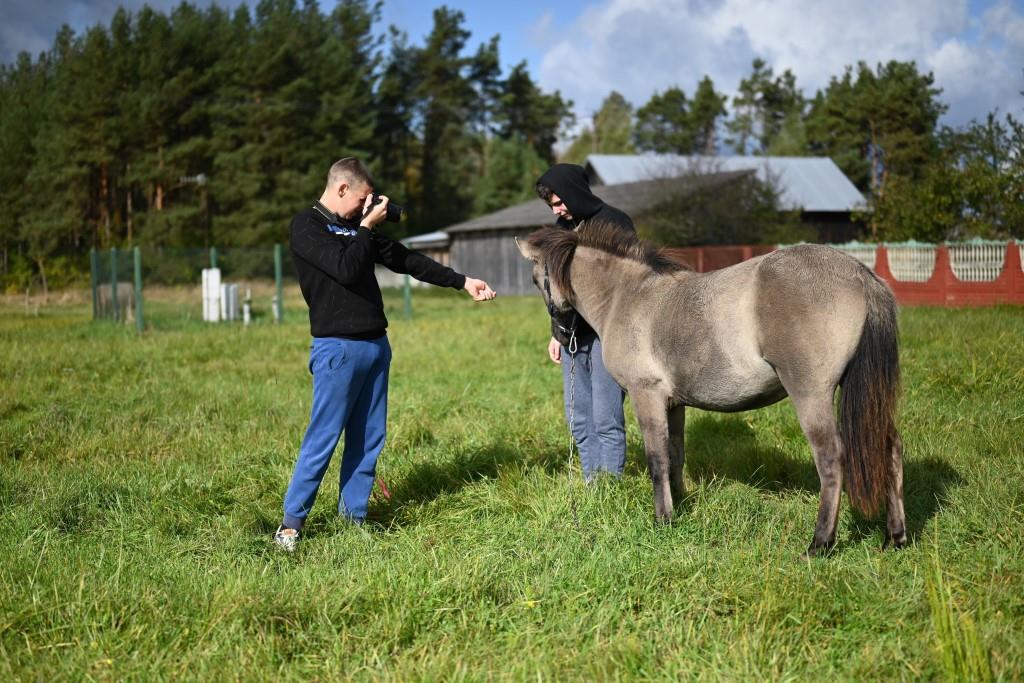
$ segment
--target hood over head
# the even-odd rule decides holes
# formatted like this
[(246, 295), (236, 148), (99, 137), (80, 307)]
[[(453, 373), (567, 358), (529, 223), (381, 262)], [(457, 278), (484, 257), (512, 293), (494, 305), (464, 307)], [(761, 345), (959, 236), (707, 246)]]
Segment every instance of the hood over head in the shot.
[(593, 194), (590, 188), (589, 179), (584, 168), (578, 165), (561, 163), (551, 167), (539, 178), (538, 182), (548, 187), (563, 201), (576, 222), (587, 219), (595, 214), (604, 206), (604, 202)]

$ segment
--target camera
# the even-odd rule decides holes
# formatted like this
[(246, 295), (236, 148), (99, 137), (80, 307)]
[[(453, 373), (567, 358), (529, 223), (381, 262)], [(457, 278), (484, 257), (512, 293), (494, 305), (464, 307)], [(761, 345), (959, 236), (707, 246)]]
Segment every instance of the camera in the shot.
[[(386, 208), (386, 213), (385, 220), (389, 222), (400, 222), (403, 211), (403, 207), (390, 200)], [(372, 205), (379, 204), (383, 198), (381, 194), (377, 193), (373, 193), (372, 198)]]

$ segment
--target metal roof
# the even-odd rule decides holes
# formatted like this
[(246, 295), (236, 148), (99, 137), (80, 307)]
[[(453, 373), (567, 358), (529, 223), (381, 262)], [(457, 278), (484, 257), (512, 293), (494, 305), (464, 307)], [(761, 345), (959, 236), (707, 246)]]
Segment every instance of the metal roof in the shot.
[(450, 241), (449, 235), (446, 232), (438, 231), (418, 235), (409, 237), (402, 240), (403, 244), (412, 249), (420, 249), (443, 248), (448, 246)]
[[(605, 202), (631, 215), (635, 216), (665, 200), (669, 193), (677, 197), (686, 192), (735, 180), (752, 172), (748, 169), (730, 172), (721, 172), (695, 176), (661, 178), (624, 183), (592, 186), (592, 192)], [(444, 233), (454, 233), (527, 227), (531, 229), (555, 225), (555, 217), (549, 207), (539, 199), (535, 198), (525, 202), (444, 228)]]
[(815, 212), (844, 212), (866, 208), (865, 198), (829, 157), (818, 157), (685, 156), (670, 154), (618, 155), (590, 154), (585, 164), (593, 184), (613, 185), (651, 179), (719, 171), (755, 171), (762, 181), (773, 180), (780, 191), (780, 202), (785, 209)]

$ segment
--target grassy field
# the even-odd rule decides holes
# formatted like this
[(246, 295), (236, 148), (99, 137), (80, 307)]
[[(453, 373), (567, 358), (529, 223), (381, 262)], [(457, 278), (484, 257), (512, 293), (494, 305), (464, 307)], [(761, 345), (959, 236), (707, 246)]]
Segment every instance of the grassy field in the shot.
[[(797, 557), (810, 541), (817, 501), (817, 476), (789, 402), (735, 416), (690, 411), (686, 476), (690, 492), (671, 527), (655, 527), (639, 432), (630, 414), (628, 476), (585, 488), (567, 464), (567, 430), (560, 415), (560, 371), (546, 360), (547, 323), (539, 296), (476, 304), (456, 292), (415, 292), (415, 319), (402, 321), (400, 296), (388, 294), (393, 352), (389, 439), (379, 469), (392, 497), (374, 496), (370, 525), (354, 528), (335, 517), (337, 463), (333, 463), (300, 549), (293, 557), (273, 550), (270, 541), (309, 409), (308, 328), (293, 291), (285, 325), (205, 326), (175, 298), (146, 300), (151, 328), (140, 339), (131, 327), (91, 323), (84, 302), (35, 307), (13, 299), (0, 308), (0, 678), (10, 680), (734, 680), (1020, 680), (1024, 673), (1024, 309), (902, 310), (906, 506), (912, 543), (905, 551), (880, 553), (884, 521), (857, 517), (844, 502), (837, 550), (828, 558), (803, 563)], [(583, 530), (573, 524), (569, 497), (578, 504)]]

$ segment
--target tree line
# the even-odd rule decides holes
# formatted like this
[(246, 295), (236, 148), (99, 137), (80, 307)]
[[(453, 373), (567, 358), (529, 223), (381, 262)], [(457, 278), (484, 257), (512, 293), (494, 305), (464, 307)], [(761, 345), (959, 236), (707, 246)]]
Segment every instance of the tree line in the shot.
[(369, 161), (377, 187), (405, 206), (410, 219), (388, 229), (397, 237), (407, 225), (421, 233), (529, 196), (531, 184), (554, 159), (553, 146), (563, 126), (572, 121), (571, 101), (538, 88), (524, 62), (501, 72), (498, 35), (470, 49), (463, 13), (442, 7), (434, 11), (432, 29), (419, 46), (394, 28), (380, 36), (380, 1), (343, 0), (327, 15), (311, 0), (262, 0), (251, 10), (244, 4), (230, 12), (214, 5), (204, 10), (184, 2), (167, 14), (145, 7), (134, 14), (120, 8), (107, 26), (97, 25), (79, 36), (64, 26), (50, 49), (34, 60), (26, 53), (0, 71), (0, 278), (22, 287), (28, 277), (63, 281), (81, 272), (88, 249), (137, 244), (160, 246), (265, 245), (286, 240), (288, 222), (300, 203), (318, 197), (330, 162), (353, 154)]
[[(432, 28), (419, 45), (394, 27), (380, 32), (381, 3), (371, 0), (342, 0), (326, 15), (313, 0), (261, 0), (253, 7), (201, 9), (184, 2), (166, 14), (145, 7), (134, 14), (120, 8), (107, 26), (97, 25), (78, 35), (64, 26), (49, 50), (35, 58), (23, 53), (0, 74), (0, 286), (23, 289), (32, 280), (60, 284), (80, 277), (90, 246), (248, 246), (282, 242), (297, 203), (319, 191), (329, 162), (353, 154), (368, 160), (379, 187), (405, 206), (409, 220), (389, 228), (394, 236), (439, 228), (532, 197), (532, 183), (557, 156), (555, 146), (575, 124), (572, 101), (537, 86), (524, 63), (502, 70), (499, 35), (473, 45), (462, 13), (442, 6), (434, 11)], [(956, 131), (937, 124), (945, 110), (931, 76), (904, 62), (851, 67), (808, 99), (789, 70), (779, 75), (758, 59), (730, 102), (706, 75), (688, 96), (680, 86), (657, 92), (639, 109), (613, 91), (560, 157), (578, 163), (588, 154), (645, 151), (702, 154), (724, 153), (830, 156), (871, 200), (868, 237), (878, 239), (1022, 235), (1024, 132), (1017, 120), (995, 114)]]

